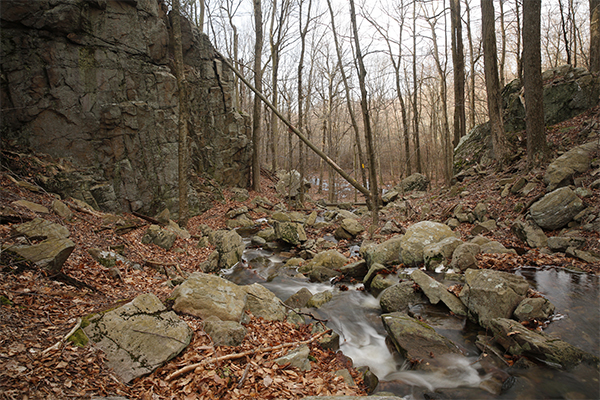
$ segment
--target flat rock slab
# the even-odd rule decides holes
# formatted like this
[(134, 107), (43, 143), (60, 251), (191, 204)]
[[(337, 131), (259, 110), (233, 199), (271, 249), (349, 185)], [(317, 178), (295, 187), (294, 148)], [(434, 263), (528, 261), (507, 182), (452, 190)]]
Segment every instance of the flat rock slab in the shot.
[(397, 350), (412, 363), (414, 369), (425, 370), (435, 370), (438, 366), (438, 361), (441, 355), (454, 353), (461, 354), (456, 345), (450, 340), (439, 334), (432, 328), (425, 323), (417, 320), (401, 312), (394, 312), (396, 313), (384, 314), (381, 317), (384, 325), (389, 336)]
[(467, 314), (467, 309), (460, 299), (447, 290), (446, 286), (432, 278), (420, 270), (414, 270), (410, 276), (413, 281), (419, 285), (432, 304), (436, 304), (442, 301), (454, 314), (466, 316)]
[(67, 228), (63, 226), (41, 218), (36, 218), (31, 221), (19, 225), (14, 228), (15, 233), (27, 236), (29, 238), (39, 238), (48, 239), (52, 238), (57, 239), (68, 238), (70, 234)]
[(103, 314), (96, 315), (90, 319), (91, 324), (83, 329), (86, 334), (95, 345), (102, 349), (107, 357), (107, 365), (126, 383), (138, 377), (150, 373), (180, 353), (190, 342), (193, 332), (174, 312), (168, 311), (158, 298), (153, 294), (143, 294), (123, 306)]
[(510, 319), (498, 318), (490, 321), (490, 329), (493, 331), (495, 340), (511, 354), (516, 355), (524, 355), (535, 359), (542, 360), (550, 366), (558, 368), (569, 368), (584, 362), (598, 365), (599, 360), (597, 357), (590, 354), (555, 337), (529, 330), (518, 322)]
[(27, 260), (32, 262), (37, 266), (45, 269), (52, 274), (60, 272), (62, 266), (75, 248), (75, 244), (69, 239), (59, 239), (53, 238), (45, 240), (40, 243), (32, 245), (13, 247), (9, 250), (15, 253)]
[(48, 208), (39, 204), (35, 203), (25, 200), (20, 200), (10, 203), (14, 206), (20, 206), (26, 208), (31, 211), (45, 214), (49, 213), (49, 212)]

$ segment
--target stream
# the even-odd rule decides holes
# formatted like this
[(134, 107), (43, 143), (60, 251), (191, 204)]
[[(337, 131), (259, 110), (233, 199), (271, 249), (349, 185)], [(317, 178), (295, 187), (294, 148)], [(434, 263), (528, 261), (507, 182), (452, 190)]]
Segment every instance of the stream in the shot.
[[(328, 320), (327, 325), (340, 335), (340, 351), (353, 360), (355, 367), (368, 366), (380, 381), (375, 393), (395, 394), (408, 400), (425, 398), (448, 399), (600, 399), (600, 378), (598, 370), (583, 364), (568, 371), (539, 366), (526, 369), (508, 367), (502, 372), (510, 375), (509, 384), (499, 394), (497, 390), (485, 390), (489, 376), (478, 363), (481, 352), (474, 344), (478, 334), (485, 334), (484, 329), (463, 317), (451, 316), (444, 306), (420, 305), (410, 308), (412, 313), (421, 317), (435, 330), (453, 341), (465, 355), (444, 359), (447, 366), (443, 373), (406, 370), (406, 361), (386, 343), (386, 333), (380, 318), (379, 300), (367, 292), (358, 290), (363, 285), (348, 286), (348, 291), (341, 291), (327, 283), (314, 283), (305, 278), (299, 278), (295, 269), (283, 267), (290, 255), (285, 248), (272, 250), (251, 247), (248, 232), (239, 232), (245, 239), (247, 247), (244, 253), (244, 261), (221, 273), (223, 277), (237, 284), (244, 285), (258, 282), (273, 292), (283, 301), (302, 288), (306, 288), (314, 294), (333, 289), (333, 299), (318, 309), (309, 310), (315, 317)], [(515, 272), (527, 279), (531, 287), (540, 292), (556, 306), (556, 313), (544, 332), (557, 337), (596, 356), (600, 356), (600, 277), (553, 267), (536, 268), (524, 266)], [(443, 277), (436, 274), (435, 279), (443, 281)]]

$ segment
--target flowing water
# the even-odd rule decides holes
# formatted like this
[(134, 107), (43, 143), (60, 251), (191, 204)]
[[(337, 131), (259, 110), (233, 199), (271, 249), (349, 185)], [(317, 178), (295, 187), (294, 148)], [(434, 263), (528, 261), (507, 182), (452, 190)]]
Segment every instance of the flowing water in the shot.
[[(333, 299), (317, 310), (309, 310), (315, 317), (329, 320), (327, 325), (340, 335), (340, 350), (353, 360), (355, 366), (367, 366), (381, 381), (376, 391), (391, 393), (409, 399), (435, 398), (462, 399), (600, 399), (600, 378), (598, 370), (586, 365), (581, 365), (569, 371), (559, 370), (543, 366), (522, 369), (507, 367), (494, 373), (480, 364), (481, 353), (475, 345), (476, 335), (485, 333), (482, 328), (463, 317), (451, 316), (443, 306), (421, 305), (412, 307), (410, 312), (420, 316), (439, 333), (454, 341), (465, 355), (444, 358), (446, 368), (437, 372), (411, 371), (406, 369), (406, 361), (386, 344), (386, 333), (380, 318), (379, 300), (366, 292), (357, 290), (362, 285), (350, 286), (348, 291), (341, 291), (327, 283), (313, 283), (304, 278), (298, 278), (295, 269), (283, 267), (287, 254), (281, 250), (247, 249), (244, 254), (245, 261), (222, 273), (224, 277), (238, 284), (261, 283), (284, 301), (303, 287), (309, 289), (313, 294), (327, 290), (333, 290)], [(515, 273), (524, 276), (533, 288), (540, 292), (556, 306), (556, 314), (544, 332), (562, 339), (596, 356), (600, 356), (600, 302), (599, 277), (550, 267), (544, 268), (523, 267)], [(505, 386), (501, 389), (494, 378), (499, 375), (504, 375)]]

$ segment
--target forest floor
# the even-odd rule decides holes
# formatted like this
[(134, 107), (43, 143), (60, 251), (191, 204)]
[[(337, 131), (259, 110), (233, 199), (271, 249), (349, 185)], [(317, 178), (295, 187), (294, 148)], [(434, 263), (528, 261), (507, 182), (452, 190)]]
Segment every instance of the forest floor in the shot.
[[(88, 249), (124, 245), (126, 258), (144, 266), (153, 262), (177, 264), (184, 273), (193, 273), (213, 250), (212, 246), (196, 248), (196, 238), (201, 236), (200, 223), (215, 229), (224, 229), (227, 211), (250, 203), (258, 195), (279, 203), (272, 180), (263, 179), (261, 193), (250, 192), (250, 199), (243, 203), (231, 201), (230, 193), (224, 190), (225, 199), (206, 212), (191, 219), (187, 227), (192, 239), (178, 238), (174, 247), (179, 251), (167, 251), (151, 244), (145, 245), (140, 242), (149, 222), (129, 214), (121, 216), (139, 227), (119, 236), (115, 231), (115, 219), (101, 213), (91, 213), (74, 210), (74, 219), (66, 221), (51, 213), (41, 216), (68, 228), (76, 248), (63, 267), (64, 274), (88, 285), (83, 287), (48, 277), (44, 272), (29, 265), (16, 264), (2, 251), (0, 262), (0, 399), (58, 399), (118, 395), (133, 399), (226, 399), (275, 398), (298, 399), (310, 395), (365, 395), (360, 377), (342, 354), (324, 350), (311, 342), (311, 371), (304, 372), (275, 365), (276, 352), (265, 352), (233, 360), (212, 363), (172, 380), (166, 377), (180, 368), (205, 358), (240, 353), (259, 346), (268, 347), (311, 339), (310, 328), (297, 328), (286, 322), (269, 322), (253, 318), (247, 326), (248, 334), (240, 347), (214, 347), (203, 330), (201, 318), (181, 316), (194, 330), (192, 342), (183, 353), (149, 375), (124, 384), (105, 366), (102, 352), (92, 346), (78, 347), (62, 339), (76, 324), (78, 318), (118, 306), (144, 293), (153, 293), (165, 301), (173, 290), (167, 284), (168, 278), (148, 266), (140, 270), (121, 268), (121, 280), (116, 280), (88, 254)], [(510, 230), (513, 221), (524, 215), (517, 211), (517, 203), (526, 204), (544, 191), (542, 184), (525, 198), (511, 195), (501, 199), (499, 179), (520, 175), (532, 181), (542, 181), (544, 167), (529, 172), (523, 160), (502, 170), (491, 167), (484, 172), (467, 179), (453, 188), (432, 188), (425, 197), (408, 200), (410, 213), (399, 215), (389, 213), (384, 216), (405, 228), (418, 221), (427, 220), (445, 221), (458, 203), (472, 209), (479, 202), (487, 202), (490, 216), (498, 222), (498, 230), (484, 234), (508, 247), (518, 249), (520, 254), (478, 255), (479, 267), (512, 270), (524, 265), (573, 268), (600, 275), (600, 263), (591, 264), (557, 253), (549, 255), (527, 247)], [(33, 191), (18, 185), (17, 181), (35, 183), (35, 178), (51, 161), (47, 156), (28, 154), (23, 151), (3, 150), (0, 177), (0, 207), (12, 206), (13, 201), (25, 199), (50, 208), (55, 197), (41, 190)], [(556, 154), (581, 143), (580, 133), (583, 125), (593, 119), (600, 120), (600, 106), (579, 117), (548, 129), (548, 137)], [(581, 231), (586, 240), (586, 250), (600, 253), (600, 234)], [(350, 387), (332, 372), (348, 367), (358, 385)], [(13, 239), (11, 222), (0, 225), (0, 242), (8, 245)], [(583, 202), (589, 206), (600, 204), (600, 192), (596, 190)], [(598, 178), (591, 170), (579, 177), (585, 187)], [(463, 223), (458, 229), (464, 240), (468, 239), (473, 225)], [(332, 232), (333, 228), (320, 231), (308, 230), (309, 237), (316, 238)], [(27, 209), (17, 208), (24, 220), (39, 216)], [(348, 243), (342, 240), (337, 245), (339, 251), (348, 255)], [(249, 217), (256, 219), (267, 216), (251, 211)], [(312, 201), (327, 195), (311, 193)], [(380, 242), (388, 238), (376, 233)], [(546, 232), (550, 237), (560, 232)], [(360, 221), (368, 226), (369, 218)], [(305, 208), (313, 208), (309, 201)]]

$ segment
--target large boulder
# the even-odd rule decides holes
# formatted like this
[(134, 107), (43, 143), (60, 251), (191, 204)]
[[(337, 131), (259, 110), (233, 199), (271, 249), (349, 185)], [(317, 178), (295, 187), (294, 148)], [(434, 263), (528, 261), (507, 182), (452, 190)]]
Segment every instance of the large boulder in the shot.
[(219, 268), (226, 269), (231, 267), (241, 261), (245, 245), (241, 236), (235, 230), (219, 230), (213, 232), (210, 237), (211, 241), (215, 246), (219, 256), (218, 263)]
[(168, 310), (154, 294), (144, 294), (137, 297), (131, 302), (111, 311), (91, 317), (89, 326), (85, 327), (84, 331), (91, 341), (104, 352), (107, 358), (107, 365), (126, 383), (140, 376), (150, 373), (180, 353), (190, 342), (193, 332), (185, 322), (181, 320), (174, 312)]
[(322, 267), (334, 270), (339, 269), (343, 266), (348, 262), (348, 258), (336, 250), (331, 249), (326, 251), (320, 252), (307, 263), (303, 266), (299, 268), (299, 272), (306, 273), (311, 271), (317, 267)]
[(564, 187), (555, 190), (547, 194), (541, 199), (535, 203), (530, 208), (530, 215), (537, 225), (544, 229), (553, 230), (560, 229), (570, 222), (584, 207), (583, 203), (579, 197), (568, 187)]
[(547, 186), (547, 191), (552, 191), (556, 189), (573, 183), (573, 178), (576, 173), (585, 173), (590, 167), (594, 152), (598, 150), (599, 146), (597, 142), (591, 142), (576, 147), (568, 151), (550, 163), (546, 170), (544, 177), (544, 182)]
[(414, 190), (419, 191), (427, 191), (430, 181), (425, 175), (419, 173), (415, 173), (405, 178), (404, 178), (395, 190), (402, 193), (409, 192)]
[(441, 283), (430, 277), (421, 270), (416, 270), (411, 273), (410, 277), (422, 290), (432, 304), (437, 304), (441, 301), (447, 306), (450, 311), (457, 315), (467, 315), (467, 309), (460, 299), (448, 291), (446, 287)]
[(283, 321), (286, 317), (286, 310), (279, 299), (275, 294), (263, 286), (255, 282), (254, 284), (240, 287), (248, 294), (244, 308), (244, 310), (249, 312), (254, 316), (258, 318), (262, 318), (269, 321)]
[(423, 251), (425, 246), (437, 243), (449, 237), (455, 237), (454, 232), (447, 225), (430, 221), (422, 221), (411, 226), (407, 230), (402, 240), (401, 247), (401, 261), (406, 265), (414, 265), (423, 263)]
[(244, 309), (246, 302), (247, 292), (241, 287), (229, 281), (214, 275), (195, 272), (172, 292), (171, 298), (174, 302), (173, 309), (178, 312), (192, 315), (203, 318), (207, 318), (211, 316), (215, 316), (224, 321), (234, 321), (239, 322), (242, 318)]
[(364, 231), (363, 225), (357, 220), (353, 218), (346, 218), (341, 221), (340, 226), (336, 229), (335, 234), (336, 239), (340, 240), (341, 239), (346, 239), (348, 240), (353, 238)]
[(456, 345), (451, 341), (445, 337), (435, 332), (435, 330), (428, 325), (405, 314), (400, 312), (389, 313), (381, 316), (385, 328), (395, 348), (408, 360), (412, 363), (414, 369), (427, 370), (435, 369), (442, 356), (446, 354), (459, 354), (460, 352)]
[(464, 243), (461, 240), (453, 236), (444, 239), (436, 243), (426, 245), (423, 249), (423, 257), (425, 265), (428, 270), (432, 270), (439, 265), (442, 264), (448, 265), (456, 248)]
[(368, 268), (375, 264), (392, 265), (400, 262), (400, 255), (403, 237), (402, 235), (397, 235), (380, 244), (376, 244), (371, 242), (367, 242), (362, 244), (359, 251), (360, 255), (366, 260)]
[(427, 301), (424, 297), (421, 292), (415, 291), (413, 281), (406, 281), (397, 284), (386, 289), (380, 294), (379, 301), (380, 307), (383, 313), (390, 313), (400, 311), (406, 312), (412, 305), (425, 303)]
[(459, 270), (464, 271), (470, 268), (476, 268), (478, 262), (475, 256), (481, 252), (481, 248), (478, 244), (474, 243), (463, 243), (458, 246), (454, 251), (452, 256), (452, 260), (450, 266)]
[(171, 249), (174, 243), (177, 238), (177, 234), (171, 230), (166, 229), (161, 227), (157, 225), (150, 225), (146, 232), (142, 238), (142, 243), (147, 244), (152, 243), (167, 250)]
[(465, 283), (463, 288), (459, 295), (460, 299), (468, 309), (470, 318), (484, 327), (489, 327), (489, 321), (495, 318), (511, 318), (516, 308), (519, 304), (526, 296), (529, 286), (525, 278), (506, 272), (484, 269), (480, 270), (468, 269), (465, 273)]
[(599, 361), (597, 357), (581, 350), (555, 337), (527, 329), (520, 323), (511, 319), (501, 318), (497, 318), (490, 321), (489, 326), (493, 333), (496, 341), (503, 346), (509, 354), (520, 356), (524, 356), (545, 361), (548, 366), (559, 368), (571, 368), (583, 362), (588, 362), (597, 366)]
[[(296, 198), (300, 194), (301, 186), (301, 177), (299, 172), (295, 170), (292, 170), (288, 172), (282, 172), (278, 173), (278, 181), (275, 188), (278, 194), (283, 197), (288, 198)], [(303, 182), (304, 182), (305, 190), (310, 189), (310, 183), (304, 179)]]
[(298, 245), (307, 240), (306, 234), (302, 224), (295, 222), (282, 222), (274, 221), (274, 227), (275, 237), (279, 240), (281, 240), (292, 245)]
[(548, 246), (548, 239), (542, 229), (534, 223), (528, 220), (524, 221), (518, 220), (511, 226), (511, 230), (519, 239), (525, 243), (530, 247), (535, 248), (540, 248)]

